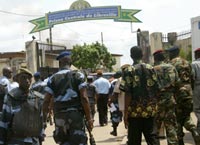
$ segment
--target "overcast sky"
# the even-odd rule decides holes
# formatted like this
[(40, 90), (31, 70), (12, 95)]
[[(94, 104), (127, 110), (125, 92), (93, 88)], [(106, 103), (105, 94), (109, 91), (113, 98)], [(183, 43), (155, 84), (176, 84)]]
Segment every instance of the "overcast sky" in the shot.
[[(143, 23), (133, 23), (131, 28), (131, 24), (127, 22), (115, 22), (111, 20), (82, 21), (57, 25), (54, 26), (52, 31), (53, 35), (53, 42), (62, 43), (70, 48), (75, 44), (83, 44), (84, 42), (89, 44), (97, 41), (101, 42), (101, 31), (103, 34), (103, 41), (104, 43), (111, 53), (120, 54), (124, 55), (121, 60), (121, 64), (130, 63), (129, 53), (130, 47), (137, 44), (136, 33), (132, 33), (131, 31), (135, 31), (139, 28), (142, 30), (147, 30), (151, 33), (156, 32), (161, 32), (165, 33), (172, 32), (179, 32), (191, 29), (191, 18), (198, 16), (200, 16), (200, 0), (87, 0), (92, 7), (103, 6), (121, 6), (122, 9), (137, 9), (141, 11), (135, 15)], [(45, 30), (39, 33), (28, 34), (35, 26), (28, 21), (45, 16), (45, 13), (69, 9), (70, 5), (77, 0), (0, 0), (0, 52), (20, 51), (25, 50), (25, 42), (31, 40), (33, 34), (38, 41), (45, 41), (49, 36), (49, 31)]]

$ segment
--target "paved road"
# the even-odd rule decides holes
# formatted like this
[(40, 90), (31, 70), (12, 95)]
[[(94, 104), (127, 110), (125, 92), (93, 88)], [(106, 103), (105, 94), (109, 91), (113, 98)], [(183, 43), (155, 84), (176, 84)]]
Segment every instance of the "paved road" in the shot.
[[(95, 138), (96, 142), (97, 145), (125, 145), (126, 141), (126, 130), (124, 127), (123, 123), (120, 123), (119, 127), (118, 128), (118, 135), (119, 136), (115, 137), (111, 135), (110, 134), (111, 130), (112, 132), (111, 121), (110, 123), (109, 121), (107, 126), (100, 127), (98, 123), (98, 114), (95, 115), (95, 120), (94, 125), (93, 134)], [(54, 126), (51, 126), (49, 124), (46, 130), (46, 134), (47, 136), (43, 145), (56, 145), (52, 137), (52, 133), (54, 128)], [(186, 131), (184, 141), (185, 139), (185, 145), (194, 145), (194, 143), (193, 141), (190, 133)], [(167, 145), (166, 139), (162, 139), (164, 140), (161, 140), (161, 145)], [(194, 114), (192, 114), (192, 117), (196, 123), (196, 117), (195, 119)], [(142, 145), (146, 145), (144, 138), (142, 144)]]
[[(123, 125), (121, 122), (118, 128), (118, 135), (117, 137), (110, 135), (111, 130), (112, 132), (111, 122), (109, 121), (107, 126), (100, 127), (98, 121), (98, 113), (97, 115), (96, 113), (95, 118), (93, 133), (94, 137), (97, 145), (120, 145), (126, 134), (126, 130)], [(46, 135), (45, 143), (44, 141), (43, 145), (56, 145), (52, 137), (52, 133), (54, 129), (54, 126), (50, 126), (48, 123), (48, 126), (45, 132), (47, 136)]]

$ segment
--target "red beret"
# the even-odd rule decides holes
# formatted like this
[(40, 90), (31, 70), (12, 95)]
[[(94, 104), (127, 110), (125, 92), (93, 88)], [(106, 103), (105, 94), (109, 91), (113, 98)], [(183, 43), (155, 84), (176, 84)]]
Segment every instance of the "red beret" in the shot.
[(155, 55), (161, 53), (163, 53), (165, 51), (161, 49), (158, 50), (157, 50), (152, 54)]
[(195, 49), (194, 53), (195, 51), (195, 53), (200, 51), (200, 48), (196, 48), (198, 49)]

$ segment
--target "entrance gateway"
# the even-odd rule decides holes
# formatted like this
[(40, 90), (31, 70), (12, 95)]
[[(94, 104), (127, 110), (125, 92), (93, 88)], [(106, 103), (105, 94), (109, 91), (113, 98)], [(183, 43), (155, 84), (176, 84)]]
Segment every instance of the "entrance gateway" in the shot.
[(31, 31), (30, 33), (33, 33), (48, 29), (58, 24), (73, 22), (78, 21), (92, 20), (109, 19), (114, 19), (114, 21), (119, 22), (142, 22), (134, 16), (137, 13), (141, 11), (142, 10), (132, 9), (121, 9), (121, 6), (105, 6), (95, 7), (91, 7), (89, 3), (83, 0), (77, 0), (70, 6), (69, 10), (64, 10), (53, 12), (46, 13), (44, 17), (41, 17), (36, 19), (30, 20), (31, 23), (35, 25), (35, 26)]

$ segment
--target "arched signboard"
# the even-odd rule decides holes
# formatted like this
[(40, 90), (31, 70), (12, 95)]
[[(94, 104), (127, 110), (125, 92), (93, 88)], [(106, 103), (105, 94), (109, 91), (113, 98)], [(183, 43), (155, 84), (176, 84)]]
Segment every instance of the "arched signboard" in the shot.
[[(82, 0), (77, 0), (79, 1), (76, 1), (77, 7), (76, 7), (75, 3), (72, 4), (69, 10), (64, 10), (60, 11), (52, 12), (47, 13), (44, 17), (42, 17), (29, 21), (32, 23), (35, 25), (36, 25), (32, 30), (30, 33), (38, 32), (49, 28), (55, 25), (63, 23), (66, 23), (78, 21), (91, 20), (110, 19), (114, 19), (114, 21), (123, 22), (142, 22), (134, 16), (134, 15), (140, 11), (141, 10), (127, 9), (121, 9), (121, 6), (114, 6), (94, 7), (90, 7), (87, 2)], [(87, 3), (87, 7), (80, 7), (80, 3), (77, 2), (86, 2)]]

